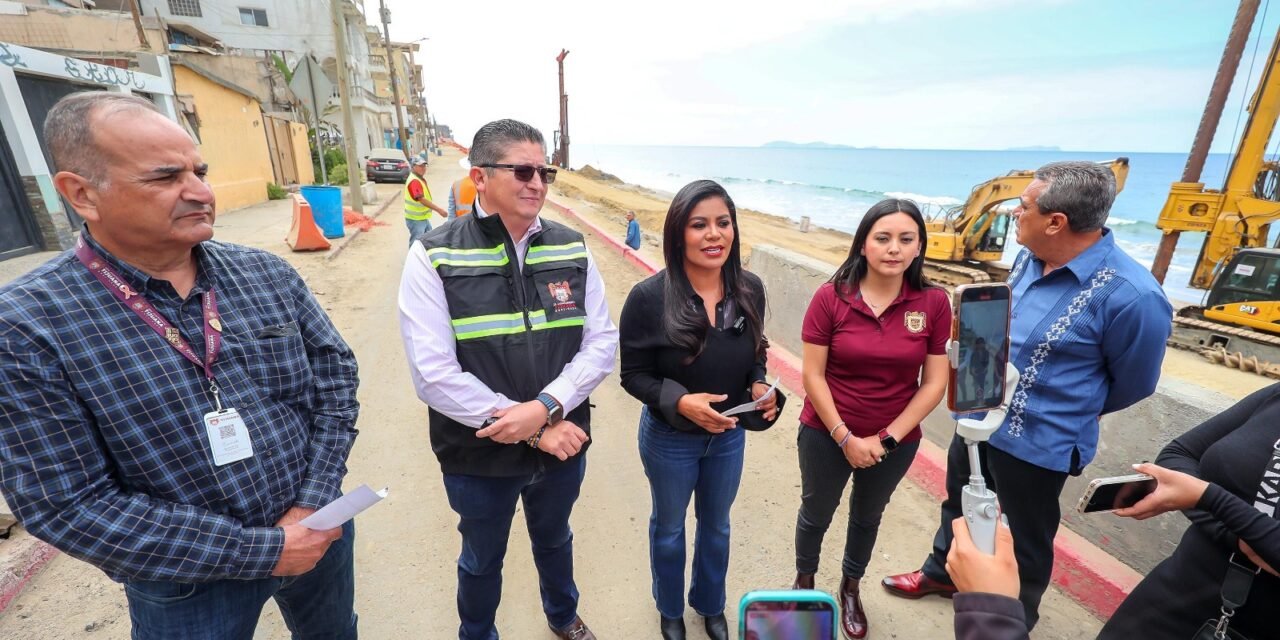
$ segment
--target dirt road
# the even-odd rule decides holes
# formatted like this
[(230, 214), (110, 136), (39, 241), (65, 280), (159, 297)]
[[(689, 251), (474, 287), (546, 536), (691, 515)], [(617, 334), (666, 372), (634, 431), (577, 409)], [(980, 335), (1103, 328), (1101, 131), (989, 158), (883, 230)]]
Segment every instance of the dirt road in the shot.
[[(393, 224), (362, 234), (332, 264), (299, 256), (292, 257), (358, 356), (361, 367), (359, 436), (349, 464), (348, 484), (390, 485), (390, 498), (359, 518), (356, 547), (357, 601), (362, 637), (374, 639), (444, 639), (456, 636), (455, 587), (459, 539), (427, 437), (427, 411), (413, 393), (399, 338), (395, 297), (408, 233), (392, 211), (383, 218)], [(637, 454), (636, 431), (640, 405), (622, 391), (615, 371), (592, 396), (595, 443), (589, 454), (587, 478), (573, 518), (581, 614), (601, 638), (630, 639), (657, 637), (657, 617), (650, 595), (647, 540), (648, 488)], [(750, 434), (746, 469), (733, 516), (733, 555), (729, 577), (730, 621), (736, 623), (736, 599), (750, 589), (786, 587), (793, 576), (793, 529), (800, 493), (795, 447), (798, 401), (772, 431)], [(0, 637), (37, 640), (69, 638), (128, 638), (129, 622), (122, 589), (84, 563), (60, 555), (0, 618)], [(886, 514), (864, 597), (875, 638), (951, 638), (951, 602), (939, 599), (909, 602), (888, 597), (874, 584), (883, 574), (916, 568), (928, 548), (937, 518), (936, 504), (921, 490), (904, 481)], [(505, 639), (550, 640), (540, 606), (527, 534), (516, 516), (506, 563), (504, 597), (497, 621)], [(1073, 640), (1093, 636), (1101, 625), (1094, 617), (1053, 590), (1046, 597), (1036, 639)], [(616, 318), (626, 294), (642, 274), (597, 242), (588, 241), (607, 283), (610, 307)], [(819, 588), (836, 590), (847, 511), (842, 507), (826, 540)], [(458, 170), (449, 156), (433, 163), (429, 179), (434, 193), (443, 195)], [(258, 638), (287, 638), (277, 609), (267, 605)], [(703, 638), (700, 620), (689, 612), (690, 638)], [(543, 212), (550, 219), (562, 219), (549, 208)]]

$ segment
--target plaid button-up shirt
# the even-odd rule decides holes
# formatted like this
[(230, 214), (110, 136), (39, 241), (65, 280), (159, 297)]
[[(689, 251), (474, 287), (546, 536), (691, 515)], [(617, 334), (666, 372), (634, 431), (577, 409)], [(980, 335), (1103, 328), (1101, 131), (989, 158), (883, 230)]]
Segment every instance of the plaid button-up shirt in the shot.
[(267, 577), (272, 572), (283, 546), (283, 530), (271, 526), (293, 505), (317, 508), (338, 497), (348, 454), (355, 438), (357, 371), (355, 358), (298, 274), (284, 260), (263, 251), (210, 241), (197, 246), (198, 275), (195, 287), (184, 301), (172, 286), (110, 256), (85, 233), (86, 241), (179, 330), (200, 357), (204, 357), (202, 293), (215, 287), (222, 330), (222, 347), (213, 369), (224, 407), (237, 409), (247, 425), (255, 455), (220, 467), (214, 465), (203, 417), (215, 407), (203, 369), (184, 358), (105, 288), (70, 250), (0, 290), (0, 487), (19, 519), (33, 535), (104, 570), (112, 579), (193, 582)]

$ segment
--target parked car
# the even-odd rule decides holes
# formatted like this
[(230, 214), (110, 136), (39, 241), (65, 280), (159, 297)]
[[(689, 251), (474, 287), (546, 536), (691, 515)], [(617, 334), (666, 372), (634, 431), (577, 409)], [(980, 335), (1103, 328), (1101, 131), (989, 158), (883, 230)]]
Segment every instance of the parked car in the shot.
[(400, 149), (388, 148), (373, 148), (365, 158), (365, 165), (367, 180), (374, 182), (402, 182), (406, 181), (410, 172), (410, 166), (404, 152)]

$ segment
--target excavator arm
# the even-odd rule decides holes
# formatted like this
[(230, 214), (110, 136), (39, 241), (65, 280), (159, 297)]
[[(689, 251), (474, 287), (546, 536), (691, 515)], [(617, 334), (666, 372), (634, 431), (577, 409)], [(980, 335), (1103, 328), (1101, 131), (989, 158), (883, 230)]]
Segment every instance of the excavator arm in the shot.
[(1239, 249), (1266, 246), (1270, 224), (1280, 218), (1280, 202), (1269, 199), (1277, 195), (1259, 191), (1259, 175), (1276, 170), (1265, 159), (1266, 149), (1280, 113), (1280, 33), (1277, 34), (1257, 89), (1248, 107), (1249, 115), (1243, 136), (1232, 160), (1222, 190), (1205, 189), (1203, 182), (1174, 182), (1156, 225), (1166, 233), (1188, 231), (1206, 232), (1206, 236), (1190, 282), (1191, 286), (1202, 289), (1212, 288), (1218, 270), (1228, 263)]
[[(1016, 170), (975, 186), (964, 204), (948, 210), (941, 220), (936, 219), (926, 224), (929, 240), (925, 259), (943, 262), (960, 262), (968, 260), (983, 262), (1000, 261), (1003, 249), (1003, 243), (989, 243), (983, 242), (993, 228), (1000, 233), (1006, 232), (1008, 212), (999, 211), (998, 204), (1017, 199), (1034, 178), (1034, 171)], [(1116, 178), (1117, 193), (1123, 190), (1129, 170), (1129, 160), (1122, 157), (1101, 164), (1111, 169)]]

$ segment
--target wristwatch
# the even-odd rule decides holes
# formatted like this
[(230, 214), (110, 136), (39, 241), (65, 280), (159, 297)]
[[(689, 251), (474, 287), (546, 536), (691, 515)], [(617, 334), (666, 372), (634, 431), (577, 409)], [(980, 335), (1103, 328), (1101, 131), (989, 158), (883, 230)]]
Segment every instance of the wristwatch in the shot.
[(878, 434), (882, 445), (886, 452), (890, 452), (894, 450), (899, 446), (899, 442), (888, 432), (887, 429), (881, 429)]
[(552, 426), (562, 420), (564, 416), (563, 406), (552, 396), (544, 392), (537, 395), (536, 400), (542, 403), (548, 409), (547, 425)]

